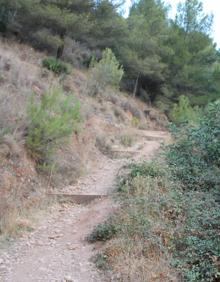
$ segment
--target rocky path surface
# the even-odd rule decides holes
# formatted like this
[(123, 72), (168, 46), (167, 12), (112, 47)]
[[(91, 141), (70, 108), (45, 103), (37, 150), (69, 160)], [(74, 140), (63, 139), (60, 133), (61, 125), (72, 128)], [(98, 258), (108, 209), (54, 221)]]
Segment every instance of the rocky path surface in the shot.
[[(66, 204), (56, 207), (50, 215), (46, 215), (41, 221), (33, 233), (26, 233), (15, 243), (7, 249), (0, 251), (0, 281), (3, 282), (62, 282), (66, 281), (81, 282), (104, 282), (105, 278), (99, 273), (90, 260), (96, 251), (93, 245), (87, 243), (85, 238), (97, 224), (105, 220), (112, 211), (116, 208), (116, 204), (111, 200), (111, 196), (95, 200), (88, 205), (80, 205)], [(135, 161), (150, 159), (159, 149), (161, 141), (167, 137), (166, 132), (152, 131), (138, 131), (137, 134), (139, 142), (132, 147), (125, 150), (121, 150), (121, 157), (113, 160), (103, 158), (100, 162), (99, 169), (84, 178), (81, 178), (75, 186), (66, 187), (63, 192), (67, 194), (96, 195), (110, 195), (114, 190), (118, 172), (124, 165), (132, 160)]]

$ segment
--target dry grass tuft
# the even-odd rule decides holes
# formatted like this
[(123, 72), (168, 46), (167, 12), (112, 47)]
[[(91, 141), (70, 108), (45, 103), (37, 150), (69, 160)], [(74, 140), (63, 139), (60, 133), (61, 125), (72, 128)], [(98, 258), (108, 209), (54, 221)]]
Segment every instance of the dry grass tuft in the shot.
[(106, 136), (102, 135), (103, 136), (97, 136), (95, 145), (100, 151), (100, 152), (104, 154), (104, 155), (111, 156), (112, 148), (111, 142), (110, 141)]
[(27, 156), (21, 140), (19, 139), (17, 134), (12, 135), (8, 134), (2, 136), (0, 143), (0, 218), (0, 235), (14, 235), (25, 226), (20, 222), (21, 215), (25, 210), (39, 202), (43, 196), (42, 183), (41, 178), (36, 173), (33, 163), (29, 160)]
[(135, 142), (136, 141), (134, 136), (131, 134), (122, 134), (120, 137), (120, 142), (123, 146), (127, 147), (131, 147)]

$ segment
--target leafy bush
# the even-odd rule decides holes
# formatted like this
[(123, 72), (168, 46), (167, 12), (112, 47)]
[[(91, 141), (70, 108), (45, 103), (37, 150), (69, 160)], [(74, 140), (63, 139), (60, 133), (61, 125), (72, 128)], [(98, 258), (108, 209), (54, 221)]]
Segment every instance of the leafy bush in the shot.
[(46, 69), (50, 70), (59, 75), (62, 74), (70, 74), (71, 70), (71, 66), (69, 64), (65, 63), (60, 60), (55, 58), (56, 57), (47, 57), (49, 58), (45, 58), (42, 62), (43, 67), (48, 68)]
[(90, 95), (95, 95), (104, 91), (107, 86), (111, 86), (117, 88), (119, 87), (119, 84), (122, 78), (124, 73), (123, 69), (120, 65), (111, 49), (107, 48), (103, 51), (102, 55), (102, 59), (99, 61), (97, 61), (93, 58), (90, 65), (90, 79), (88, 87), (89, 87)]
[(92, 259), (92, 263), (93, 261), (94, 263), (98, 269), (103, 270), (108, 270), (108, 264), (107, 257), (108, 259), (107, 255), (100, 253), (96, 254)]
[[(112, 263), (109, 257), (105, 257), (105, 264), (111, 264), (113, 271), (122, 274), (122, 281), (128, 281), (127, 276), (123, 276), (121, 269), (126, 269), (127, 273), (131, 264), (133, 277), (148, 277), (150, 271), (140, 269), (141, 263), (152, 265), (156, 275), (160, 276), (161, 272), (157, 273), (155, 263), (162, 258), (176, 271), (174, 275), (178, 281), (201, 282), (215, 282), (220, 280), (220, 238), (219, 234), (220, 226), (220, 211), (219, 207), (220, 199), (219, 191), (220, 176), (220, 100), (209, 105), (205, 110), (205, 115), (200, 120), (198, 125), (193, 127), (174, 128), (175, 143), (164, 148), (167, 161), (159, 165), (157, 161), (129, 165), (131, 171), (120, 181), (118, 198), (121, 202), (121, 209), (117, 212), (115, 220), (120, 228), (110, 243), (111, 248), (124, 249), (117, 253), (117, 261)], [(161, 278), (166, 281), (170, 275)]]
[(176, 142), (168, 147), (166, 154), (168, 163), (172, 171), (174, 178), (182, 182), (186, 189), (213, 189), (220, 186), (220, 178), (219, 174), (220, 160), (220, 101), (210, 104), (205, 110), (204, 115), (196, 127), (184, 127), (180, 130), (176, 129), (174, 135)]
[(106, 241), (114, 237), (115, 235), (118, 231), (118, 227), (114, 221), (115, 220), (111, 217), (103, 223), (99, 224), (92, 232), (87, 238), (87, 240), (91, 243), (93, 243), (97, 241)]
[(67, 96), (59, 89), (53, 89), (48, 92), (44, 94), (39, 102), (36, 101), (36, 97), (33, 96), (28, 106), (27, 112), (29, 124), (28, 123), (26, 142), (27, 147), (32, 157), (36, 160), (39, 165), (48, 165), (51, 161), (51, 157), (53, 150), (67, 138), (70, 136), (73, 131), (78, 129), (78, 127), (80, 120), (80, 107), (79, 103), (74, 100), (72, 96)]
[(133, 178), (138, 176), (142, 176), (146, 177), (149, 176), (153, 178), (165, 176), (165, 170), (161, 167), (160, 167), (156, 161), (154, 162), (144, 162), (140, 164), (134, 164), (130, 165), (131, 171), (131, 177)]
[(219, 265), (220, 253), (220, 238), (219, 233), (220, 223), (219, 219), (220, 215), (219, 203), (217, 203), (213, 194), (209, 192), (191, 192), (185, 194), (182, 200), (185, 207), (185, 221), (182, 229), (173, 240), (171, 245), (171, 249), (173, 253), (173, 265), (177, 267), (182, 272), (185, 279), (184, 281), (195, 282), (193, 281), (204, 282), (219, 281), (220, 277), (219, 271), (220, 269)]
[(181, 183), (184, 193), (183, 203), (186, 208), (184, 213), (185, 217), (183, 228), (173, 242), (174, 265), (178, 267), (183, 274), (186, 281), (218, 281), (220, 277), (219, 273), (220, 269), (219, 265), (220, 253), (219, 221), (220, 215), (218, 197), (219, 197), (220, 177), (220, 101), (217, 101), (207, 106), (202, 117), (196, 127), (190, 127), (184, 126), (183, 128), (174, 130), (175, 143), (167, 147), (166, 155), (167, 160), (174, 180)]
[(170, 115), (172, 121), (177, 124), (179, 125), (183, 123), (196, 123), (198, 122), (201, 115), (201, 111), (198, 106), (193, 108), (190, 104), (188, 97), (182, 95), (179, 99), (179, 103), (174, 105)]
[[(124, 192), (128, 193), (129, 190), (130, 192), (138, 186), (139, 187), (141, 186), (141, 182), (137, 183), (133, 183), (134, 180), (137, 181), (143, 177), (150, 177), (150, 179), (157, 178), (161, 178), (165, 176), (166, 174), (166, 169), (165, 165), (164, 167), (158, 165), (157, 161), (153, 161), (155, 162), (145, 162), (137, 164), (133, 163), (127, 167), (131, 170), (129, 174), (119, 180), (118, 186), (118, 190), (120, 193)], [(132, 194), (136, 193), (135, 189), (132, 193)], [(145, 189), (145, 187), (142, 188)]]
[[(145, 255), (149, 256), (149, 250), (153, 248), (153, 257), (158, 252), (166, 255), (173, 267), (177, 267), (183, 281), (198, 282), (202, 281), (212, 282), (217, 281), (220, 277), (219, 273), (220, 269), (219, 265), (220, 253), (219, 221), (220, 215), (219, 203), (214, 192), (206, 191), (186, 191), (180, 187), (178, 182), (173, 182), (168, 167), (160, 166), (150, 163), (148, 164), (131, 165), (131, 171), (120, 190), (124, 194), (121, 198), (123, 207), (122, 208), (123, 212), (119, 214), (121, 230), (119, 235), (125, 238), (129, 238), (134, 241), (138, 239), (141, 243), (142, 251)], [(154, 226), (157, 226), (155, 234)], [(171, 251), (172, 257), (168, 257)], [(126, 257), (131, 256), (127, 252)]]

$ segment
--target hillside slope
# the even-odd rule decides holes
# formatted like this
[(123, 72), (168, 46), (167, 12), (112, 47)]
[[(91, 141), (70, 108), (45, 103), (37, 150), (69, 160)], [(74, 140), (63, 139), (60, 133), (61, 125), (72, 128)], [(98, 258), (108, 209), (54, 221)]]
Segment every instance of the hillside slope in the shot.
[[(133, 133), (135, 128), (148, 129), (163, 129), (166, 124), (166, 117), (149, 106), (122, 93), (111, 89), (101, 95), (94, 97), (88, 96), (88, 76), (87, 72), (74, 69), (69, 76), (61, 77), (57, 76), (42, 67), (42, 60), (47, 54), (36, 52), (28, 46), (1, 38), (0, 45), (0, 72), (1, 76), (0, 105), (0, 207), (0, 233), (6, 236), (16, 234), (24, 225), (24, 211), (32, 207), (39, 206), (47, 193), (54, 190), (61, 191), (65, 187), (73, 185), (81, 175), (85, 175), (98, 167), (100, 158), (115, 158), (119, 147), (134, 144), (136, 138)], [(47, 90), (55, 87), (61, 88), (69, 95), (73, 95), (80, 101), (82, 120), (79, 133), (73, 133), (70, 143), (59, 146), (53, 157), (56, 169), (51, 168), (49, 172), (39, 173), (34, 160), (30, 158), (25, 145), (26, 131), (28, 122), (26, 113), (27, 105), (33, 92), (40, 98)]]
[(55, 281), (93, 282), (104, 281), (108, 281), (94, 266), (91, 262), (91, 258), (99, 251), (99, 245), (95, 248), (85, 240), (86, 238), (96, 225), (104, 221), (111, 213), (117, 209), (117, 204), (112, 200), (111, 196), (116, 186), (117, 175), (120, 170), (133, 159), (135, 161), (149, 160), (158, 150), (161, 141), (166, 137), (166, 133), (161, 131), (153, 132), (145, 132), (136, 130), (134, 134), (139, 135), (139, 139), (138, 143), (124, 151), (128, 154), (117, 159), (111, 160), (103, 158), (99, 158), (99, 168), (95, 170), (86, 177), (82, 177), (76, 186), (69, 187), (65, 192), (70, 196), (77, 193), (82, 195), (95, 194), (103, 197), (87, 205), (75, 205), (68, 201), (61, 206), (54, 206), (51, 214), (41, 219), (41, 223), (37, 225), (34, 233), (25, 233), (18, 242), (14, 244), (0, 256), (0, 277), (4, 282)]

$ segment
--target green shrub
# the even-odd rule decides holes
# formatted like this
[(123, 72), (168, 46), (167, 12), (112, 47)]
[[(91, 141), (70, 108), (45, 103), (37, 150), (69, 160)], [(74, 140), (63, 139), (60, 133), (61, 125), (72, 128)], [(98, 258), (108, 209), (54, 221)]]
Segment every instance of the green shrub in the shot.
[(92, 261), (96, 266), (97, 268), (103, 271), (105, 271), (109, 269), (108, 266), (108, 262), (107, 258), (108, 259), (107, 255), (100, 253), (96, 254), (92, 259)]
[[(135, 190), (136, 186), (141, 186), (141, 183), (135, 183), (135, 186), (133, 182), (133, 181), (138, 179), (138, 178), (142, 179), (143, 177), (146, 178), (150, 177), (151, 178), (161, 178), (165, 176), (166, 174), (166, 166), (163, 167), (158, 164), (157, 161), (153, 161), (155, 162), (149, 162), (137, 163), (139, 164), (133, 163), (128, 166), (129, 170), (130, 168), (130, 173), (124, 178), (119, 179), (118, 187), (118, 191), (122, 193), (123, 192), (127, 193), (129, 189), (130, 191), (134, 188)], [(145, 189), (145, 187), (142, 188)]]
[(56, 57), (49, 57), (44, 59), (43, 59), (42, 63), (43, 67), (48, 68), (46, 69), (50, 70), (59, 75), (62, 74), (70, 74), (71, 70), (71, 66), (69, 64), (65, 63), (60, 60), (55, 58)]
[(170, 115), (171, 119), (175, 124), (179, 125), (183, 123), (186, 123), (193, 124), (198, 122), (201, 115), (201, 111), (198, 106), (193, 108), (190, 104), (188, 97), (182, 95), (179, 99), (179, 103), (174, 105)]
[(220, 281), (220, 267), (218, 262), (220, 258), (220, 238), (219, 234), (220, 222), (219, 223), (220, 214), (219, 203), (217, 203), (213, 194), (209, 192), (191, 192), (185, 194), (182, 200), (185, 210), (184, 214), (185, 218), (183, 228), (173, 240), (171, 245), (171, 249), (173, 254), (173, 265), (179, 269), (183, 275), (184, 281), (195, 282), (195, 281), (202, 282)]
[(142, 176), (147, 177), (149, 176), (153, 178), (165, 176), (165, 171), (161, 166), (160, 167), (156, 161), (154, 162), (145, 162), (138, 164), (132, 164), (130, 165), (131, 171), (131, 177), (133, 178), (137, 176)]
[(55, 148), (69, 137), (74, 130), (77, 131), (80, 120), (80, 107), (79, 103), (74, 100), (72, 96), (67, 96), (59, 89), (53, 89), (45, 93), (37, 103), (35, 95), (33, 96), (28, 106), (27, 112), (28, 118), (28, 124), (26, 142), (27, 147), (32, 157), (36, 160), (39, 165), (48, 165), (51, 161), (51, 157)]
[(220, 277), (220, 269), (219, 265), (220, 253), (219, 221), (220, 215), (219, 202), (218, 202), (220, 183), (220, 100), (207, 106), (197, 126), (191, 127), (185, 126), (179, 129), (174, 130), (175, 143), (167, 147), (166, 156), (171, 172), (173, 180), (182, 184), (184, 195), (182, 202), (185, 207), (183, 227), (176, 238), (173, 241), (173, 246), (174, 264), (183, 274), (185, 281), (205, 281), (203, 282), (219, 281)]
[(102, 55), (102, 59), (99, 61), (97, 61), (93, 58), (90, 65), (90, 75), (89, 86), (88, 84), (90, 95), (95, 95), (104, 91), (107, 86), (111, 86), (117, 88), (119, 87), (119, 85), (124, 73), (123, 69), (120, 65), (111, 49), (107, 48), (103, 51)]
[[(120, 218), (120, 238), (128, 238), (136, 244), (135, 240), (141, 241), (142, 251), (147, 256), (145, 249), (150, 250), (153, 245), (154, 252), (164, 253), (169, 259), (169, 253), (173, 254), (168, 261), (172, 266), (177, 268), (183, 281), (196, 282), (204, 281), (211, 282), (217, 281), (220, 277), (220, 268), (219, 264), (220, 254), (220, 239), (219, 232), (220, 224), (219, 220), (220, 216), (219, 202), (217, 200), (216, 193), (208, 191), (187, 191), (179, 186), (179, 182), (174, 182), (170, 177), (169, 168), (162, 166), (149, 163), (147, 167), (146, 164), (132, 165), (133, 169), (121, 189), (123, 193), (121, 199), (123, 212), (118, 214)], [(155, 235), (154, 231), (154, 226), (160, 226)], [(161, 236), (165, 236), (166, 240), (161, 240)]]
[(166, 155), (168, 163), (172, 171), (174, 178), (182, 182), (186, 189), (213, 189), (220, 186), (220, 169), (219, 171), (220, 163), (220, 101), (211, 104), (204, 110), (204, 115), (196, 127), (184, 127), (180, 130), (177, 129), (174, 133), (175, 143), (171, 145), (167, 148)]
[(120, 235), (123, 236), (130, 238), (135, 238), (134, 241), (138, 239), (140, 240), (149, 238), (149, 236), (151, 228), (151, 223), (147, 215), (148, 209), (148, 205), (147, 201), (148, 200), (143, 197), (136, 196), (134, 192), (133, 197), (135, 198), (128, 198), (127, 203), (125, 200), (124, 204), (123, 209), (119, 215), (119, 218), (121, 229)]
[(118, 232), (118, 228), (119, 228), (114, 221), (115, 220), (111, 217), (103, 223), (99, 224), (92, 232), (87, 238), (88, 242), (93, 243), (97, 241), (105, 241), (109, 240), (114, 237), (117, 232)]

